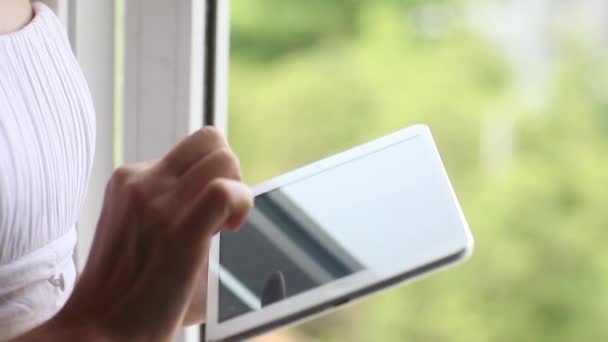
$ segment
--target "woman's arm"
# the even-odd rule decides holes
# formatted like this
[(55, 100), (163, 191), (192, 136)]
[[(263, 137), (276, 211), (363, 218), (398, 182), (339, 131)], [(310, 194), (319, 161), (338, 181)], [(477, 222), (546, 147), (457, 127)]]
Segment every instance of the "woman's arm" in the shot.
[(18, 30), (27, 24), (31, 19), (33, 15), (33, 11), (29, 0), (0, 0), (0, 34), (6, 34)]

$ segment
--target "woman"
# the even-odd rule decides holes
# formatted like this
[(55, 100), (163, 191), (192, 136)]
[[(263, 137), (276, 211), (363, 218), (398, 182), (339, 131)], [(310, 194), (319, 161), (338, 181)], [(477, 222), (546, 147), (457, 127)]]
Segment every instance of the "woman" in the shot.
[(43, 4), (30, 4), (29, 0), (1, 0), (0, 5), (0, 340), (170, 340), (182, 325), (200, 322), (204, 319), (207, 257), (210, 239), (221, 226), (236, 230), (252, 207), (252, 194), (242, 182), (238, 161), (220, 134), (211, 128), (202, 129), (184, 140), (161, 160), (122, 167), (115, 172), (107, 185), (104, 202), (90, 256), (77, 282), (72, 257), (76, 241), (75, 226), (84, 197), (93, 159), (94, 143), (94, 114), (86, 83), (71, 51), (64, 30), (51, 10)]

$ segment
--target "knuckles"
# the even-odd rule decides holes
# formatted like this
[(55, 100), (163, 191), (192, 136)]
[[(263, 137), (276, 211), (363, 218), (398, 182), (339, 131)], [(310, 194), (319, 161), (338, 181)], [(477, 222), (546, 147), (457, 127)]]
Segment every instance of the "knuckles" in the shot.
[(237, 173), (240, 169), (240, 161), (236, 154), (230, 149), (230, 148), (226, 147), (225, 148), (221, 148), (216, 151), (215, 153), (217, 157), (224, 165), (228, 165), (230, 169), (230, 170), (237, 171)]
[(116, 169), (113, 174), (109, 183), (115, 195), (113, 196), (120, 196), (130, 207), (141, 208), (147, 208), (153, 199), (149, 191), (148, 191), (151, 185), (146, 183), (145, 177), (141, 177), (142, 169), (137, 167), (136, 165), (125, 165)]
[(210, 126), (199, 129), (193, 136), (193, 140), (194, 138), (199, 144), (206, 145), (210, 144), (216, 146), (227, 144), (223, 133), (217, 128)]
[[(109, 196), (114, 200), (119, 199), (128, 209), (146, 217), (151, 217), (151, 221), (169, 223), (179, 207), (187, 204), (182, 202), (179, 197), (179, 192), (174, 190), (173, 186), (175, 179), (170, 175), (166, 175), (155, 168), (156, 163), (145, 163), (131, 164), (120, 167), (115, 170), (108, 184)], [(216, 148), (211, 153), (213, 157), (207, 160), (221, 165), (221, 175), (204, 185), (205, 201), (210, 210), (229, 211), (242, 209), (241, 200), (233, 194), (234, 189), (228, 183), (224, 182), (225, 178), (231, 178), (242, 182), (239, 158), (229, 147), (220, 131), (212, 127), (206, 127), (194, 134), (193, 139), (199, 139), (198, 144), (215, 144)], [(234, 201), (239, 202), (238, 208), (230, 208)]]
[(230, 204), (230, 191), (224, 183), (218, 180), (214, 180), (208, 184), (205, 190), (205, 195), (209, 203), (217, 208), (227, 208)]
[(132, 167), (126, 166), (121, 166), (114, 171), (111, 177), (111, 183), (115, 185), (122, 186), (128, 183), (130, 179), (134, 176), (135, 172), (135, 171)]
[(132, 179), (127, 182), (123, 184), (123, 192), (132, 203), (141, 205), (149, 201), (149, 199), (146, 190), (146, 185), (141, 181), (136, 179)]

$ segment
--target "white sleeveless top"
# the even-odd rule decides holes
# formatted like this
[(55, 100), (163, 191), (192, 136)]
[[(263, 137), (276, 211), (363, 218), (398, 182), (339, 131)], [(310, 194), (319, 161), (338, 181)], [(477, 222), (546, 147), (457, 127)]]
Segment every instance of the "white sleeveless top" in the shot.
[(93, 159), (95, 133), (94, 110), (86, 82), (72, 51), (65, 31), (53, 12), (43, 4), (34, 3), (35, 17), (27, 26), (16, 32), (0, 36), (0, 340), (6, 340), (29, 330), (52, 317), (63, 305), (71, 292), (75, 278), (73, 255), (76, 239), (75, 227), (84, 198)]

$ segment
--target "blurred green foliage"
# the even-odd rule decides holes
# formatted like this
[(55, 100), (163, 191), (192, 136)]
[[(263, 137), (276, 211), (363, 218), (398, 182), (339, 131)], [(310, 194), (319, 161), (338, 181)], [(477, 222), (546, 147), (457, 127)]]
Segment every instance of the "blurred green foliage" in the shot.
[[(476, 239), (476, 251), (470, 262), (410, 285), (390, 290), (349, 308), (298, 327), (295, 332), (302, 341), (608, 341), (608, 326), (603, 321), (608, 315), (608, 122), (608, 66), (585, 47), (575, 46), (556, 61), (552, 92), (542, 107), (530, 109), (516, 94), (513, 70), (497, 49), (459, 21), (462, 2), (375, 0), (233, 0), (233, 26), (230, 104), (230, 141), (241, 158), (247, 179), (254, 183), (420, 121), (430, 125)], [(449, 3), (454, 18), (440, 35), (426, 32), (416, 13), (427, 4)], [(495, 121), (506, 127), (512, 139), (501, 139), (486, 130)], [(511, 152), (503, 156), (498, 152), (505, 143)]]

